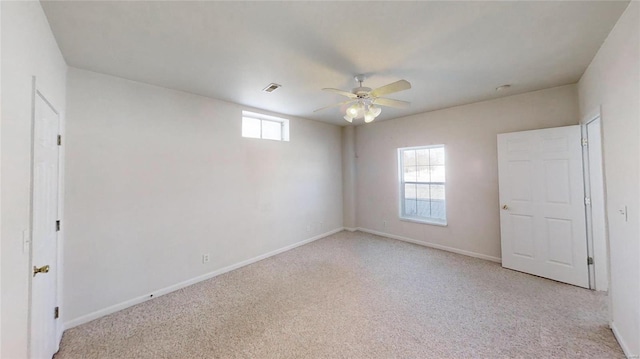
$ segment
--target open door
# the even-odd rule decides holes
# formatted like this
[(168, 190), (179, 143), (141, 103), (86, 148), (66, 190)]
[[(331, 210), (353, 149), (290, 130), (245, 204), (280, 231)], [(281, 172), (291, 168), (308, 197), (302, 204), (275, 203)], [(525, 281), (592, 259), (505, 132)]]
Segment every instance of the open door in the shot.
[(586, 231), (581, 133), (581, 127), (572, 126), (502, 134), (498, 134), (498, 149), (501, 238), (503, 267), (587, 288), (589, 284)]
[(59, 115), (46, 99), (39, 92), (35, 91), (34, 105), (32, 179), (32, 237), (31, 256), (30, 335), (30, 358), (38, 359), (45, 358), (49, 359), (57, 352), (58, 342), (56, 323), (58, 312), (56, 301), (57, 293), (57, 246), (59, 225), (58, 214), (59, 144), (58, 140), (59, 126)]
[(607, 242), (604, 174), (602, 150), (601, 122), (599, 112), (596, 117), (592, 117), (586, 120), (582, 126), (583, 136), (587, 141), (583, 145), (583, 162), (585, 170), (585, 194), (588, 199), (586, 207), (587, 233), (589, 252), (594, 259), (593, 263), (590, 267), (591, 288), (600, 291), (608, 291), (608, 247)]

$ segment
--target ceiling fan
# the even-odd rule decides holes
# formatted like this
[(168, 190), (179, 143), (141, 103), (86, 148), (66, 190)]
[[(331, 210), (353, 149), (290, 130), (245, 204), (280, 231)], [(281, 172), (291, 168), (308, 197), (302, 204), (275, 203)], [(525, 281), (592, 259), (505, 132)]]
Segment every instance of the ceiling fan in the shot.
[(411, 84), (405, 80), (400, 80), (375, 89), (361, 86), (366, 76), (362, 75), (357, 75), (354, 79), (360, 84), (350, 92), (332, 88), (323, 88), (322, 90), (336, 93), (349, 98), (349, 100), (321, 108), (314, 111), (315, 112), (334, 107), (350, 104), (353, 104), (347, 108), (344, 119), (350, 123), (355, 119), (364, 117), (366, 123), (373, 121), (381, 112), (380, 106), (384, 106), (398, 108), (405, 108), (409, 106), (410, 102), (386, 98), (381, 97), (381, 96), (409, 89), (411, 88)]

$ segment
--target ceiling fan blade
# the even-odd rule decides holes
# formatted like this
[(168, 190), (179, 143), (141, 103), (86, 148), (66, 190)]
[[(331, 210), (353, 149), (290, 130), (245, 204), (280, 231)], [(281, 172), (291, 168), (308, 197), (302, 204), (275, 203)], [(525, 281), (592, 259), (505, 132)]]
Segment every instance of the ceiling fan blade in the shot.
[(356, 98), (358, 97), (354, 94), (350, 92), (344, 91), (339, 89), (329, 88), (324, 88), (321, 90), (326, 91), (332, 92), (351, 98)]
[(392, 99), (384, 98), (377, 98), (372, 102), (377, 105), (390, 107), (399, 108), (405, 108), (409, 106), (410, 102)]
[(405, 90), (410, 89), (412, 85), (408, 81), (404, 80), (400, 80), (390, 84), (374, 89), (370, 94), (373, 98)]
[(354, 100), (349, 100), (347, 101), (346, 101), (338, 103), (320, 108), (313, 111), (314, 113), (317, 112), (330, 108), (340, 106), (354, 102)]

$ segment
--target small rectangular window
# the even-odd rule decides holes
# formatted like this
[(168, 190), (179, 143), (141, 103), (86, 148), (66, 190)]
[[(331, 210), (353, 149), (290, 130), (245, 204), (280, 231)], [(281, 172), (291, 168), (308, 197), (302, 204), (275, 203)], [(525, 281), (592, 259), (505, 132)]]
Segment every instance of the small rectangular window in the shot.
[(282, 141), (289, 141), (289, 121), (285, 119), (246, 111), (242, 111), (242, 137), (249, 138), (255, 138)]
[(403, 148), (398, 149), (399, 174), (400, 182), (400, 218), (425, 223), (446, 225), (445, 168), (445, 156), (444, 145)]
[(262, 139), (268, 139), (282, 141), (282, 130), (283, 124), (279, 122), (270, 121), (266, 120), (262, 120)]
[(249, 138), (261, 138), (261, 120), (253, 118), (247, 117), (243, 117), (242, 130), (242, 136)]

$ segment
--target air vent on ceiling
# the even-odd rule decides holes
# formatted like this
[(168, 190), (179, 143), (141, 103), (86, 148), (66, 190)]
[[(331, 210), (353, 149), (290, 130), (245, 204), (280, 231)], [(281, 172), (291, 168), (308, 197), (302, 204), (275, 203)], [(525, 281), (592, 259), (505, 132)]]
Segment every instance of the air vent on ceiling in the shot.
[(273, 83), (272, 83), (263, 89), (264, 92), (266, 92), (270, 93), (276, 90), (281, 87), (281, 85)]

